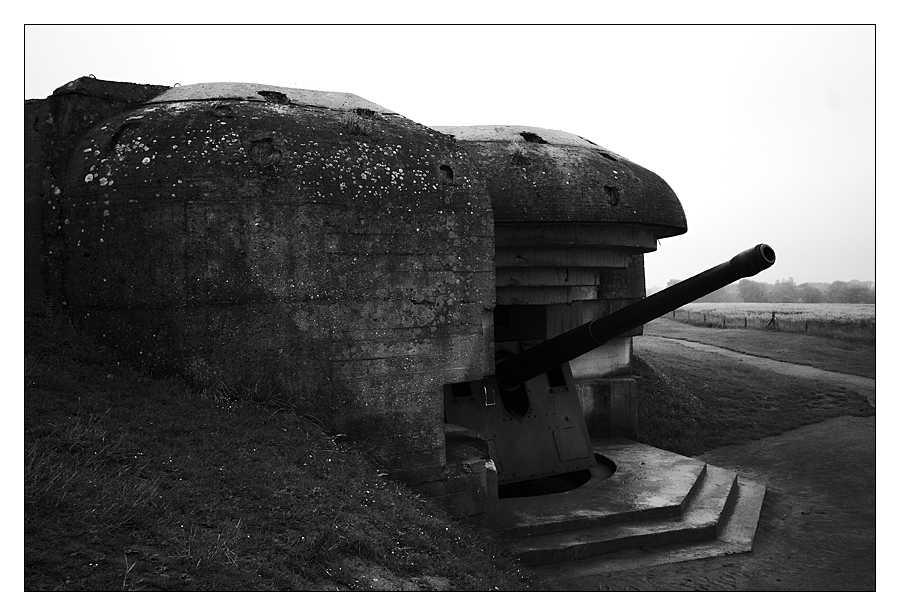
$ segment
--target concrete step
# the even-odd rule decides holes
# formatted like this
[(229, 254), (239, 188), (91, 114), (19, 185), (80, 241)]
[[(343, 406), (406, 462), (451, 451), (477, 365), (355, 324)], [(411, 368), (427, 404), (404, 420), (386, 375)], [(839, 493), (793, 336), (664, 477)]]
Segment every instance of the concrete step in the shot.
[(765, 486), (739, 478), (735, 498), (731, 507), (731, 514), (722, 518), (717, 538), (691, 543), (678, 543), (651, 547), (647, 546), (622, 550), (612, 553), (585, 558), (535, 566), (530, 570), (533, 576), (544, 581), (561, 590), (580, 590), (598, 586), (603, 583), (609, 573), (672, 563), (748, 552), (752, 550), (753, 541), (765, 494)]
[(504, 540), (550, 533), (595, 528), (602, 525), (671, 518), (682, 515), (701, 485), (706, 470), (704, 462), (624, 439), (600, 439), (594, 441), (594, 453), (614, 466), (615, 471), (611, 476), (595, 477), (582, 486), (567, 492), (536, 497), (500, 499), (498, 533)]
[(548, 527), (532, 526), (532, 534), (507, 540), (506, 547), (525, 564), (533, 566), (566, 561), (579, 560), (631, 549), (647, 550), (675, 544), (715, 541), (726, 526), (739, 497), (738, 480), (736, 473), (705, 464), (692, 489), (688, 490), (680, 508), (663, 508), (667, 516), (642, 519), (623, 519), (619, 516), (606, 519), (598, 518), (588, 527), (542, 532)]

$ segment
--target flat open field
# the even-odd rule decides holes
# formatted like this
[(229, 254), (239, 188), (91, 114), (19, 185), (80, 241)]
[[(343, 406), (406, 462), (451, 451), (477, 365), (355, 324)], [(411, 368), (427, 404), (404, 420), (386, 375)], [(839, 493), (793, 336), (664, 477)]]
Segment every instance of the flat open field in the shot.
[(691, 303), (672, 312), (671, 317), (680, 322), (709, 327), (736, 329), (764, 329), (803, 333), (831, 338), (859, 339), (875, 343), (875, 304), (840, 304), (764, 303)]
[[(875, 379), (876, 370), (874, 336), (874, 325), (872, 329), (873, 339), (871, 344), (866, 341), (852, 338), (840, 339), (782, 331), (703, 327), (664, 317), (646, 324), (643, 329), (645, 337), (659, 336), (705, 343), (750, 355), (815, 367), (820, 369)], [(638, 346), (643, 338), (636, 338), (635, 342)]]

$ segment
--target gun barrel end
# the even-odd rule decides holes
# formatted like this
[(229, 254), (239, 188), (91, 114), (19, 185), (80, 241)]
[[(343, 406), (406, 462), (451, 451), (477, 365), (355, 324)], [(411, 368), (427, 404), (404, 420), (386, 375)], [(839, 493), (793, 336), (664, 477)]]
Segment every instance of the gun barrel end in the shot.
[(736, 255), (731, 262), (740, 274), (739, 278), (749, 277), (753, 276), (770, 267), (775, 263), (776, 258), (774, 249), (767, 244), (761, 243)]
[(756, 246), (755, 249), (759, 254), (760, 258), (765, 264), (763, 267), (764, 270), (775, 263), (776, 257), (774, 249), (767, 244), (761, 243)]

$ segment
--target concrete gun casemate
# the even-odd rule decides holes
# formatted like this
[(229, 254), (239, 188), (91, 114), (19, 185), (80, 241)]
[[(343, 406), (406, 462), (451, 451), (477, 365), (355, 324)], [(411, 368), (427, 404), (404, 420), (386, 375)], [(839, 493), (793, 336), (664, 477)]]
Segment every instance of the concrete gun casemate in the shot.
[(284, 395), (321, 419), (325, 427), (364, 443), (387, 473), (440, 502), (453, 517), (495, 527), (525, 563), (569, 561), (632, 547), (700, 540), (716, 542), (687, 556), (749, 550), (766, 488), (723, 470), (639, 443), (637, 378), (633, 373), (633, 341), (645, 323), (742, 277), (752, 276), (775, 263), (775, 251), (764, 243), (660, 293), (645, 298), (644, 254), (657, 250), (661, 239), (687, 232), (683, 207), (665, 180), (620, 155), (572, 133), (527, 126), (426, 127), (356, 95), (246, 83), (211, 83), (172, 87), (109, 82), (86, 77), (65, 84), (46, 100), (26, 101), (26, 296), (40, 293), (60, 302), (82, 329), (155, 374), (177, 374), (198, 388), (254, 389)]

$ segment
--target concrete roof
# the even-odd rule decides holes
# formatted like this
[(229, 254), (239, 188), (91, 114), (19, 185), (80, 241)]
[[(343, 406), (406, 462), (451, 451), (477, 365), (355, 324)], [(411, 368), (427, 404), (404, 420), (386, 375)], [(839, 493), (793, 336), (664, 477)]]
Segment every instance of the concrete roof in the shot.
[(431, 127), (441, 132), (452, 135), (460, 141), (529, 141), (522, 133), (534, 135), (544, 142), (553, 145), (576, 146), (599, 149), (605, 151), (609, 150), (575, 134), (559, 130), (537, 127), (514, 125), (475, 125), (471, 126), (445, 126)]
[(319, 107), (340, 110), (366, 109), (385, 114), (396, 113), (354, 94), (301, 89), (250, 83), (224, 82), (204, 83), (173, 87), (150, 101), (149, 104), (204, 100), (242, 100), (264, 102), (276, 102), (295, 105)]

